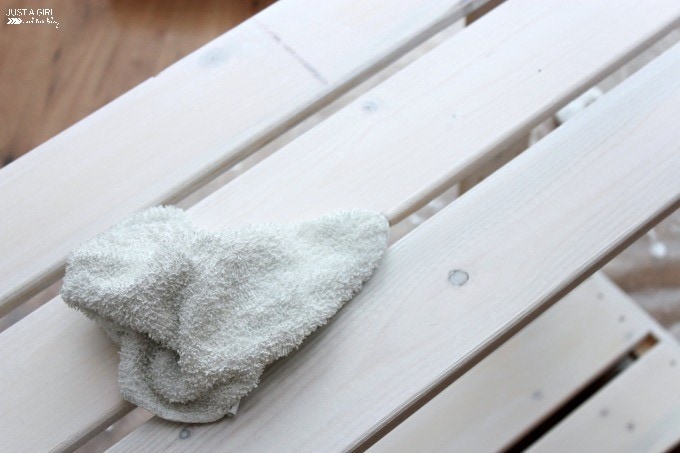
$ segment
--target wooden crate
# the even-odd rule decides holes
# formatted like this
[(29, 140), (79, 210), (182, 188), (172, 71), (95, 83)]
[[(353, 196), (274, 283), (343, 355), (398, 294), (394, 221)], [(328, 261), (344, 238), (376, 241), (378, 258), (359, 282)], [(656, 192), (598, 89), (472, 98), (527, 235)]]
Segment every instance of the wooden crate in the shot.
[[(664, 451), (680, 440), (680, 346), (601, 275), (588, 280), (603, 264), (680, 204), (680, 46), (676, 46), (392, 245), (378, 271), (362, 292), (292, 355), (271, 365), (258, 388), (242, 402), (237, 417), (210, 424), (186, 426), (153, 418), (113, 447), (120, 451), (278, 451), (395, 450), (486, 451), (527, 448), (540, 451)], [(61, 275), (66, 253), (129, 213), (157, 203), (171, 203), (262, 146), (441, 29), (472, 12), (485, 1), (283, 0), (187, 57), (0, 171), (1, 314), (5, 314)], [(384, 212), (395, 229), (403, 219), (498, 156), (528, 130), (680, 23), (680, 3), (674, 0), (555, 1), (508, 0), (188, 210), (191, 219), (205, 228), (226, 228), (252, 222), (297, 220), (344, 208), (369, 208)], [(1, 427), (7, 451), (73, 450), (134, 408), (117, 393), (117, 351), (99, 328), (56, 298), (0, 334)], [(603, 385), (615, 364), (627, 367)]]

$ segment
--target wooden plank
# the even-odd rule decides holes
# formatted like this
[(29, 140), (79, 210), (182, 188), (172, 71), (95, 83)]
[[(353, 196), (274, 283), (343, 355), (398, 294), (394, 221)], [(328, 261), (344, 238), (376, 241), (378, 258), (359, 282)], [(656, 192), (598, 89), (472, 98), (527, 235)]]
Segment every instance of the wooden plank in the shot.
[[(192, 210), (197, 221), (216, 228), (225, 225), (223, 210), (239, 214), (229, 225), (254, 222), (291, 220), (323, 213), (331, 209), (364, 207), (384, 211), (395, 224), (487, 161), (623, 61), (665, 33), (669, 26), (680, 25), (680, 3), (660, 2), (655, 9), (634, 2), (623, 4), (617, 1), (583, 2), (575, 9), (572, 2), (545, 3), (530, 1), (507, 2), (447, 41), (237, 179), (211, 201), (205, 200)], [(580, 33), (573, 34), (576, 22)]]
[(5, 314), (25, 297), (47, 285), (61, 273), (65, 256), (70, 250), (129, 212), (176, 198), (255, 149), (360, 79), (487, 0), (395, 0), (388, 3), (378, 0), (287, 0), (271, 7), (173, 65), (0, 171), (0, 237), (1, 261), (0, 315)]
[(680, 443), (680, 349), (675, 342), (661, 342), (564, 420), (529, 449), (529, 452), (623, 452), (665, 452)]
[[(72, 449), (85, 441), (88, 433), (103, 429), (135, 407), (131, 404), (121, 399), (117, 383), (118, 356), (115, 347), (94, 322), (84, 319), (82, 314), (60, 303), (47, 305), (29, 315), (29, 322), (21, 322), (12, 327), (2, 339), (2, 358), (13, 365), (4, 367), (0, 379), (2, 391), (0, 417), (11, 425), (1, 429), (3, 442), (7, 444), (7, 451), (59, 451)], [(91, 356), (74, 353), (86, 346)], [(41, 326), (39, 332), (34, 329), (35, 325)], [(24, 345), (18, 349), (11, 345)], [(52, 379), (62, 379), (58, 384)], [(25, 407), (34, 407), (30, 412)], [(49, 370), (60, 370), (56, 374)], [(72, 334), (64, 335), (65, 331)]]
[(521, 438), (628, 352), (655, 328), (631, 299), (613, 287), (604, 275), (598, 273), (578, 287), (426, 404), (370, 448), (370, 452), (504, 451)]
[[(329, 325), (310, 338), (297, 352), (271, 367), (258, 388), (240, 405), (238, 417), (206, 425), (191, 426), (189, 438), (179, 439), (180, 425), (155, 418), (122, 440), (111, 451), (228, 451), (336, 451), (367, 447), (446, 386), (450, 384), (665, 215), (680, 206), (680, 131), (673, 125), (680, 112), (680, 48), (679, 44), (587, 109), (426, 222), (389, 249), (379, 270), (354, 300), (343, 308)], [(453, 269), (465, 272), (469, 278), (463, 286), (451, 285), (448, 277)]]
[[(366, 98), (360, 100), (233, 182), (188, 212), (198, 223), (206, 227), (227, 227), (250, 221), (294, 219), (348, 207), (368, 207), (402, 216), (420, 201), (501, 147), (517, 134), (559, 107), (562, 99), (566, 99), (660, 34), (680, 16), (680, 5), (674, 2), (661, 3), (653, 10), (628, 0), (625, 9), (620, 1), (588, 3), (581, 9), (573, 9), (566, 2), (549, 8), (538, 2), (510, 2), (437, 48), (435, 56), (419, 61), (381, 86), (368, 100), (385, 100), (378, 112), (365, 108)], [(99, 397), (108, 390), (96, 391), (96, 377), (85, 373), (74, 376), (69, 368), (58, 363), (110, 363), (109, 373), (116, 374), (114, 347), (103, 353), (84, 342), (79, 348), (70, 348), (70, 337), (89, 327), (85, 319), (54, 335), (49, 347), (53, 355), (65, 357), (52, 367), (44, 367), (37, 361), (15, 373), (7, 371), (15, 367), (5, 351), (31, 349), (24, 337), (13, 335), (13, 327), (0, 335), (0, 378), (6, 393), (33, 391), (35, 396), (17, 412), (0, 419), (2, 432), (12, 432), (12, 447), (23, 448), (33, 442), (61, 442), (61, 438), (35, 439), (34, 431), (57, 423), (64, 439), (83, 438), (90, 434), (91, 419), (63, 419), (59, 410), (45, 411), (42, 402), (48, 399), (76, 413), (83, 406), (87, 414), (108, 414), (121, 404), (120, 400)], [(452, 102), (466, 107), (469, 117), (462, 122), (443, 125), (440, 117), (447, 117)], [(34, 332), (43, 332), (45, 322), (60, 326), (60, 315), (52, 317), (29, 317), (21, 322)], [(580, 40), (565, 39), (573, 34), (569, 23), (581, 23), (581, 32), (592, 54), (577, 54), (576, 49), (584, 47)], [(25, 390), (24, 374), (48, 376), (49, 385)], [(496, 71), (514, 74), (502, 91), (487, 82)], [(533, 68), (524, 64), (528, 55), (551, 69), (539, 77)], [(92, 389), (79, 399), (61, 398), (72, 389)], [(606, 16), (600, 5), (606, 5), (616, 21), (602, 22), (601, 17)], [(405, 145), (396, 147), (391, 135), (398, 135)], [(418, 88), (414, 96), (407, 95), (410, 85)], [(478, 107), (468, 96), (471, 91), (477, 96)], [(424, 105), (412, 111), (410, 107), (416, 101)], [(399, 103), (399, 111), (383, 109)], [(452, 128), (449, 134), (442, 134), (443, 127)], [(516, 105), (517, 109), (505, 109), (503, 105)], [(428, 110), (421, 98), (433, 105)], [(49, 304), (62, 304), (58, 298)]]

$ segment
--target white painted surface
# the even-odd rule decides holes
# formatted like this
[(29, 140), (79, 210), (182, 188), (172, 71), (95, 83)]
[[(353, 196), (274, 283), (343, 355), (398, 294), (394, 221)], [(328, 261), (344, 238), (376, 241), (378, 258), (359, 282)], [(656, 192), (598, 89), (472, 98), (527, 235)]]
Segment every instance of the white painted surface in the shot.
[(272, 6), (173, 65), (19, 159), (0, 170), (0, 277), (0, 316), (60, 275), (67, 252), (129, 213), (179, 197), (277, 135), (370, 72), (487, 0), (392, 0), (388, 3), (378, 0), (288, 0)]
[[(177, 425), (157, 419), (151, 420), (115, 446), (112, 451), (181, 451), (185, 450), (292, 451), (335, 451), (361, 447), (428, 393), (465, 372), (553, 302), (576, 281), (585, 277), (621, 248), (680, 203), (680, 130), (672, 126), (680, 113), (680, 46), (675, 47), (584, 112), (518, 157), (390, 248), (382, 265), (365, 289), (336, 316), (335, 320), (307, 341), (299, 351), (271, 368), (256, 391), (241, 404), (237, 418), (192, 428), (192, 436), (181, 443), (177, 438)], [(471, 277), (462, 287), (453, 287), (446, 276), (451, 269), (464, 269)], [(215, 201), (221, 191), (207, 200)]]
[[(435, 192), (493, 154), (520, 133), (554, 111), (567, 99), (674, 24), (680, 14), (680, 3), (662, 2), (654, 10), (630, 1), (630, 9), (619, 8), (620, 2), (586, 3), (583, 9), (570, 8), (566, 2), (559, 8), (518, 1), (506, 5), (369, 94), (386, 96), (385, 109), (372, 116), (360, 108), (366, 97), (244, 175), (189, 212), (205, 227), (223, 227), (250, 221), (295, 219), (346, 207), (372, 207), (402, 217)], [(89, 347), (102, 341), (103, 333), (90, 331), (90, 325), (82, 316), (67, 324), (65, 310), (58, 298), (0, 336), (0, 362), (4, 407), (12, 407), (0, 425), (12, 434), (14, 445), (25, 446), (30, 441), (50, 445), (65, 439), (81, 439), (124, 405), (107, 380), (98, 376), (115, 376), (116, 355), (113, 346)], [(43, 361), (22, 359), (41, 347), (36, 337), (54, 326), (45, 352), (54, 358), (48, 367)], [(560, 39), (571, 32), (563, 17), (582, 19), (583, 42)], [(537, 179), (528, 179), (520, 172), (515, 185), (550, 181), (543, 165), (527, 167)], [(641, 219), (655, 208), (652, 204), (643, 212), (618, 213), (616, 218), (630, 223)], [(463, 123), (449, 124), (451, 105), (467, 106)], [(527, 226), (526, 234), (555, 226), (541, 216), (541, 225)], [(524, 63), (528, 60), (547, 64), (540, 75)], [(26, 375), (43, 376), (42, 386), (26, 385)], [(499, 220), (486, 217), (479, 222), (480, 234)], [(610, 120), (603, 130), (613, 134), (623, 120)], [(401, 284), (417, 285), (417, 277), (394, 276)], [(661, 155), (646, 164), (669, 170)], [(640, 209), (645, 195), (655, 187), (646, 187), (633, 205)], [(62, 413), (84, 414), (63, 424)], [(529, 258), (537, 245), (530, 241), (529, 254), (523, 253), (513, 259)], [(494, 184), (499, 195), (510, 178)], [(459, 230), (459, 239), (465, 239), (473, 228)], [(464, 209), (457, 221), (467, 219), (468, 207)], [(46, 434), (38, 439), (32, 434), (39, 429)], [(528, 4), (538, 5), (533, 13), (527, 13)], [(520, 195), (524, 189), (516, 189), (508, 195)], [(15, 366), (16, 359), (26, 361), (22, 367)], [(84, 335), (75, 348), (73, 338)], [(101, 374), (82, 371), (101, 368)], [(493, 79), (496, 70), (506, 77)], [(79, 390), (80, 399), (68, 397)], [(498, 214), (508, 213), (503, 203)], [(582, 53), (586, 40), (590, 53)], [(481, 310), (492, 321), (498, 318)], [(662, 133), (652, 144), (665, 139)], [(551, 211), (555, 221), (560, 211)], [(470, 336), (468, 346), (478, 341)], [(618, 20), (603, 21), (608, 15)], [(458, 249), (447, 256), (458, 256)], [(505, 108), (514, 104), (519, 110)], [(388, 291), (382, 297), (393, 298)]]

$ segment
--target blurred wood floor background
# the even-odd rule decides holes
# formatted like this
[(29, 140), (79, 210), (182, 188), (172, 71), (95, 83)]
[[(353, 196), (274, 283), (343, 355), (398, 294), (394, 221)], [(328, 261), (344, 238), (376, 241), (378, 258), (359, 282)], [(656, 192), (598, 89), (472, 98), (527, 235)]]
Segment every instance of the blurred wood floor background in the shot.
[[(0, 167), (9, 163), (173, 63), (271, 4), (276, 0), (61, 0), (47, 5), (24, 0), (0, 0), (2, 19), (0, 26)], [(54, 19), (59, 22), (59, 28), (46, 24), (7, 25), (6, 14), (10, 8), (52, 8)]]

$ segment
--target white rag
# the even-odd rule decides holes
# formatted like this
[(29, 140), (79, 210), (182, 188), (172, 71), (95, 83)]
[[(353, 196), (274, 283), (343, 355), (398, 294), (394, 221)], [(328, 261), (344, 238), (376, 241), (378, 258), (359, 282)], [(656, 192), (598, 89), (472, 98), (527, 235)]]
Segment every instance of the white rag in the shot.
[(266, 365), (287, 354), (300, 345), (306, 336), (322, 325), (356, 294), (376, 269), (386, 248), (389, 229), (388, 221), (383, 215), (370, 211), (340, 212), (292, 225), (264, 224), (213, 232), (196, 228), (182, 210), (172, 207), (154, 207), (133, 215), (73, 251), (68, 259), (61, 295), (65, 302), (98, 322), (120, 347), (119, 383), (123, 397), (165, 419), (190, 423), (212, 422), (234, 411), (240, 399), (256, 386)]

